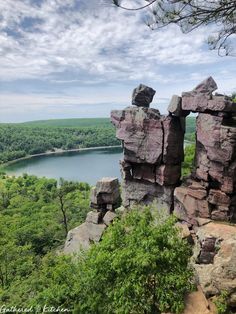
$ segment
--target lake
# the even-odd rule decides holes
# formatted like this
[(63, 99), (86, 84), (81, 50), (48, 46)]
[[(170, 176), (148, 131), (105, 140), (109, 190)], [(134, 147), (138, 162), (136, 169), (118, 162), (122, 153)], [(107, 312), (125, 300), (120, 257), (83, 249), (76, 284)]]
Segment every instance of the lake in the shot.
[(58, 180), (61, 177), (67, 180), (86, 182), (94, 186), (96, 182), (103, 177), (118, 177), (120, 180), (120, 169), (119, 162), (122, 158), (122, 148), (108, 148), (106, 149), (97, 149), (85, 151), (71, 152), (67, 152), (56, 154), (32, 157), (32, 158), (19, 161), (10, 165), (5, 168), (6, 174), (19, 176), (25, 173), (42, 177), (54, 178)]

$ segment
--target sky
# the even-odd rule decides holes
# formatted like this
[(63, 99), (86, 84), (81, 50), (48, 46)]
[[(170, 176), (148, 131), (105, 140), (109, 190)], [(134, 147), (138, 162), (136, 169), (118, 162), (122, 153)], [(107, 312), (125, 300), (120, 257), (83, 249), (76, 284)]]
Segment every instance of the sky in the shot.
[[(178, 27), (172, 25), (157, 31), (152, 31), (144, 24), (144, 16), (142, 12), (129, 12), (112, 6), (110, 0), (0, 0), (0, 122), (18, 122), (47, 119), (68, 118), (109, 117), (111, 109), (121, 109), (131, 104), (131, 97), (133, 89), (141, 83), (150, 86), (157, 91), (151, 106), (159, 109), (162, 113), (166, 113), (166, 108), (172, 95), (191, 90), (201, 81), (211, 75), (217, 83), (219, 92), (229, 94), (236, 90), (235, 71), (236, 73), (235, 58), (231, 57), (219, 57), (216, 51), (209, 51), (207, 44), (207, 39), (213, 29), (204, 27), (188, 34), (182, 34)], [(130, 4), (130, 0), (126, 0), (123, 5)]]

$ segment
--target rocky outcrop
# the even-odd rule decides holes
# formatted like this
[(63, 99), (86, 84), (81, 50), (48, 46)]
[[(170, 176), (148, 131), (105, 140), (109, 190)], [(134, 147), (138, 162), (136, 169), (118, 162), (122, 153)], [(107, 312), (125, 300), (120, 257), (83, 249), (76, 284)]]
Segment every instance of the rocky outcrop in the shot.
[(218, 295), (223, 291), (227, 292), (229, 296), (229, 305), (236, 308), (236, 230), (236, 226), (217, 223), (215, 222), (210, 222), (196, 229), (196, 234), (194, 250), (193, 265), (197, 275), (197, 279), (203, 291), (207, 297)]
[(136, 88), (134, 90), (132, 96), (132, 105), (144, 107), (149, 107), (150, 103), (151, 103), (156, 92), (155, 90), (145, 85), (141, 84)]
[(235, 117), (236, 105), (229, 97), (220, 95), (214, 96), (211, 93), (218, 87), (211, 77), (201, 83), (191, 92), (183, 93), (182, 98), (182, 106), (184, 110), (199, 112), (196, 125), (196, 145), (195, 170), (192, 174), (192, 180), (177, 188), (174, 193), (175, 197), (175, 213), (182, 219), (189, 221), (196, 217), (209, 218), (214, 220), (227, 221), (234, 221), (236, 217), (236, 199), (235, 195), (236, 191), (236, 121)]
[[(124, 206), (130, 206), (136, 203), (148, 203), (154, 200), (171, 210), (173, 209), (173, 191), (174, 193), (174, 211), (179, 218), (190, 224), (196, 224), (196, 217), (207, 218), (215, 220), (230, 221), (236, 219), (236, 113), (236, 106), (228, 96), (211, 94), (218, 88), (212, 77), (208, 77), (191, 91), (183, 93), (181, 97), (174, 94), (168, 108), (169, 116), (161, 115), (157, 109), (148, 108), (145, 98), (140, 97), (138, 102), (132, 101), (139, 107), (129, 107), (120, 111), (112, 111), (111, 120), (117, 129), (116, 136), (122, 141), (124, 150), (124, 159), (121, 163), (123, 182), (123, 200)], [(191, 112), (198, 112), (196, 131), (196, 146), (195, 169), (192, 175), (192, 179), (185, 182), (180, 186), (181, 164), (184, 158), (183, 146), (185, 127), (185, 117)], [(151, 89), (141, 85), (134, 91), (133, 95), (146, 95)]]
[(92, 243), (96, 243), (100, 241), (103, 234), (105, 230), (113, 221), (117, 216), (114, 211), (119, 205), (120, 199), (119, 186), (119, 182), (117, 178), (103, 178), (99, 180), (94, 188), (92, 188), (90, 197), (91, 203), (91, 209), (94, 209), (88, 213), (85, 222), (79, 226), (69, 231), (67, 237), (66, 242), (64, 248), (64, 253), (69, 254), (77, 254), (83, 250), (87, 250)]
[(169, 211), (173, 204), (173, 193), (174, 189), (179, 182), (181, 174), (181, 163), (184, 157), (183, 144), (184, 132), (180, 118), (175, 116), (161, 116), (158, 110), (144, 107), (128, 107), (121, 111), (112, 110), (111, 117), (111, 121), (117, 127), (116, 137), (122, 141), (124, 150), (124, 159), (121, 163), (123, 180), (122, 189), (123, 193), (122, 198), (124, 206), (131, 206), (138, 203), (148, 203), (157, 200), (161, 206), (167, 207)]

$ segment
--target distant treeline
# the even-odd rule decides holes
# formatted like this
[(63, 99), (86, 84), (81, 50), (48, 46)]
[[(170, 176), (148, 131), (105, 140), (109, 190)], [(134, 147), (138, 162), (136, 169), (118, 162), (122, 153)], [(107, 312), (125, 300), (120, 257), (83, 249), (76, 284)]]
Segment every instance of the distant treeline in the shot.
[[(52, 151), (56, 149), (62, 149), (67, 150), (72, 149), (92, 147), (107, 146), (119, 145), (120, 141), (115, 138), (115, 129), (111, 124), (108, 118), (95, 118), (93, 119), (70, 119), (50, 120), (13, 124), (0, 124), (0, 163), (5, 163), (29, 155), (44, 153), (48, 151)], [(186, 140), (194, 140), (195, 124), (195, 117), (188, 117), (186, 125)]]

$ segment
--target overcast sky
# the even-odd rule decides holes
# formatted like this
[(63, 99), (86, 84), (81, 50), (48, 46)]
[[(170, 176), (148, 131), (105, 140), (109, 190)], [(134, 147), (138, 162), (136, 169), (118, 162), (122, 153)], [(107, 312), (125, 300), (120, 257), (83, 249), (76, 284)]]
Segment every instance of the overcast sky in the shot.
[(236, 90), (235, 68), (235, 58), (229, 57), (218, 57), (217, 52), (209, 51), (206, 42), (210, 30), (203, 28), (187, 35), (182, 34), (175, 25), (159, 31), (152, 31), (144, 24), (142, 14), (124, 11), (108, 4), (110, 0), (0, 0), (0, 122), (14, 122), (43, 119), (60, 118), (95, 117), (108, 117), (111, 109), (120, 109), (130, 104), (132, 89), (141, 83), (151, 86), (157, 91), (153, 103), (153, 107), (157, 107), (164, 113), (169, 100), (173, 94), (181, 94), (181, 92), (190, 90), (203, 79), (210, 75), (217, 81), (219, 92), (230, 93)]

